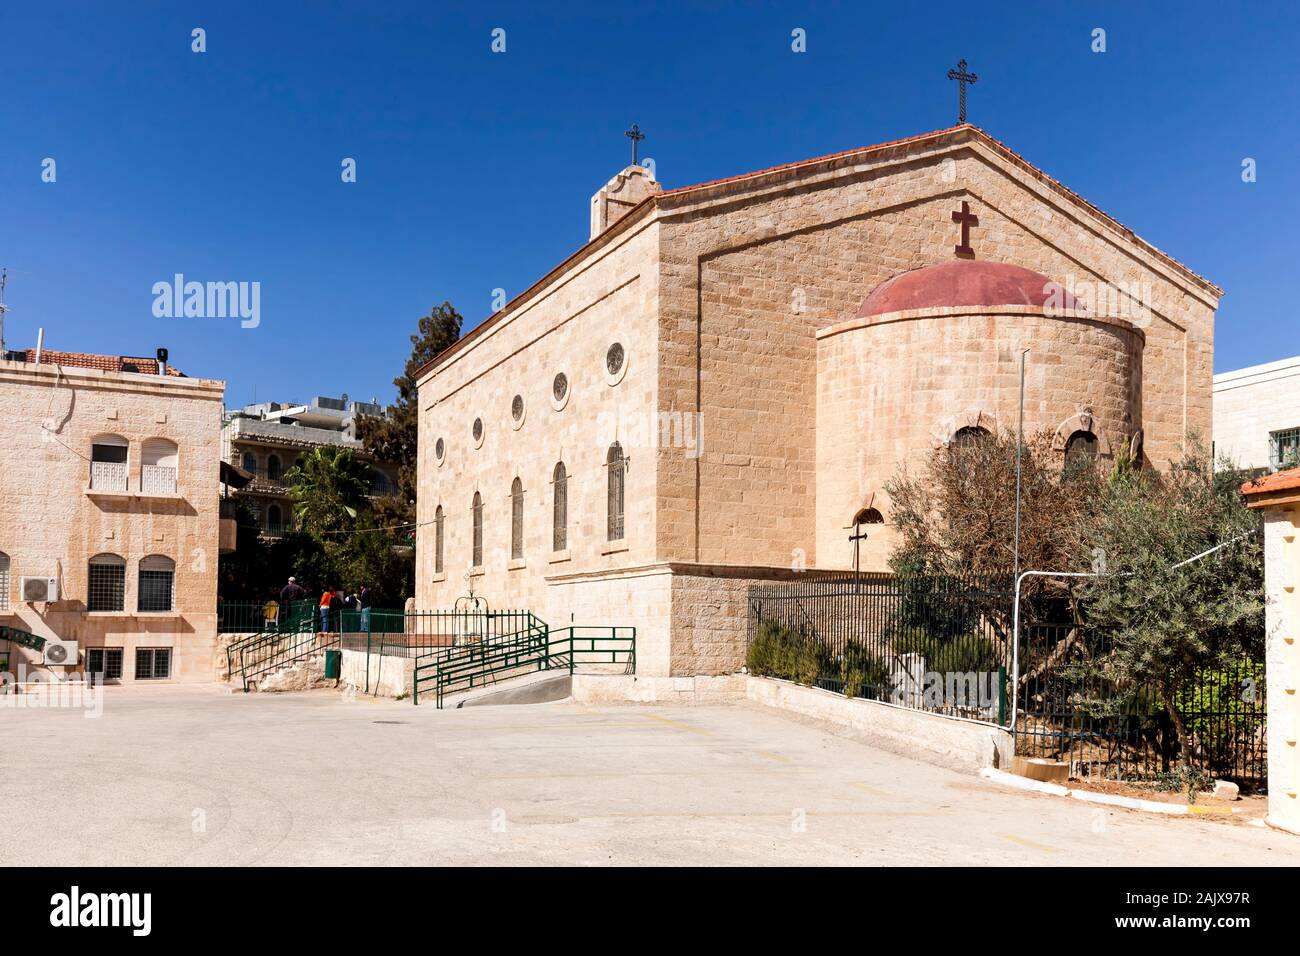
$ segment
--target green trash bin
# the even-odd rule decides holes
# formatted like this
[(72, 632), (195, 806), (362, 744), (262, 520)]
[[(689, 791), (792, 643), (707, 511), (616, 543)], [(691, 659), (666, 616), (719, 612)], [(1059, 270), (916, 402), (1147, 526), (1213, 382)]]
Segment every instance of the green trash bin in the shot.
[(326, 650), (325, 655), (325, 664), (324, 677), (327, 679), (332, 679), (339, 680), (341, 672), (341, 651), (337, 650)]

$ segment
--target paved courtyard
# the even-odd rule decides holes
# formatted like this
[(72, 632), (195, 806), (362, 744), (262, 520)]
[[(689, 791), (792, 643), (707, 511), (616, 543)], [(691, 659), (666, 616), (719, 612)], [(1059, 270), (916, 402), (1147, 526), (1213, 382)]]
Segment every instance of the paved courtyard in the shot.
[(79, 710), (0, 710), (5, 745), (0, 797), (15, 822), (39, 811), (41, 826), (12, 825), (0, 831), (0, 862), (7, 864), (596, 864), (1130, 864), (1161, 865), (1300, 864), (1300, 839), (1251, 826), (1103, 810), (1068, 800), (1004, 791), (980, 779), (931, 767), (832, 734), (815, 724), (749, 705), (692, 708), (664, 706), (584, 707), (569, 702), (442, 711), (395, 701), (344, 700), (334, 690), (292, 695), (230, 695), (208, 688), (110, 689), (102, 718), (88, 720)]

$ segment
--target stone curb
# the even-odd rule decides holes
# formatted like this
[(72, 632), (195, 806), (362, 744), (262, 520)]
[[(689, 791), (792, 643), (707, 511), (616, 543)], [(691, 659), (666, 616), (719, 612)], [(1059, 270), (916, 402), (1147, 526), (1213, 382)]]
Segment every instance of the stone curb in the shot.
[(983, 768), (980, 772), (981, 777), (997, 784), (1019, 790), (1073, 798), (1084, 802), (1101, 804), (1167, 815), (1229, 814), (1238, 812), (1232, 808), (1214, 808), (1183, 804), (1173, 804), (1108, 794), (1101, 794), (1028, 779), (1005, 771), (992, 768)]

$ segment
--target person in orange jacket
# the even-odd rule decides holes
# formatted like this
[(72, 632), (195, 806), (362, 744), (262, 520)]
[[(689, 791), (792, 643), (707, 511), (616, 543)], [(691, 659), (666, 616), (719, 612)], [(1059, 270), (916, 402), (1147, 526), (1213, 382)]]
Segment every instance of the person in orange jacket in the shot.
[(319, 608), (321, 620), (321, 632), (324, 633), (330, 631), (330, 609), (335, 598), (334, 589), (327, 586), (322, 595), (319, 604)]

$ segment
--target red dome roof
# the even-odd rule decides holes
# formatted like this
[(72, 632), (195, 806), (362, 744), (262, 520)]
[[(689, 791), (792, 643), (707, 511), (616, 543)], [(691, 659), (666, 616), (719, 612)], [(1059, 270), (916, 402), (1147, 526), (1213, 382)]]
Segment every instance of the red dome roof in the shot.
[(951, 307), (1022, 305), (1043, 307), (1051, 299), (1054, 306), (1064, 309), (1080, 309), (1075, 299), (1054, 281), (1041, 274), (1017, 265), (964, 259), (957, 259), (899, 274), (879, 285), (864, 301), (857, 314), (859, 318), (906, 310)]

